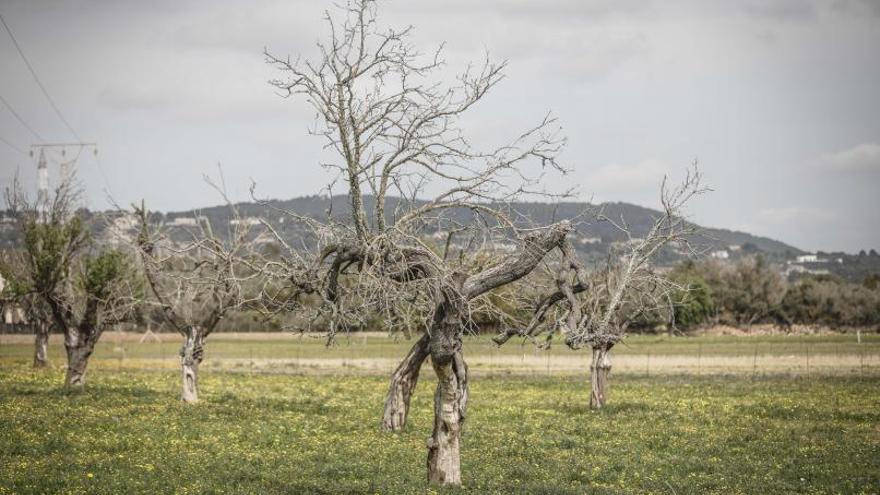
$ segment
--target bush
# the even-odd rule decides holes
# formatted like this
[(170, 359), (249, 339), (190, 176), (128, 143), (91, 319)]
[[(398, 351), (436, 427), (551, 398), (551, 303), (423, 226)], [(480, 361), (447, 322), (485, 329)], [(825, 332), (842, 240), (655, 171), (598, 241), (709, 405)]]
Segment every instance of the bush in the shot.
[(709, 322), (714, 314), (714, 304), (710, 290), (706, 282), (701, 279), (696, 279), (688, 282), (687, 289), (678, 293), (673, 296), (675, 303), (673, 308), (674, 322), (676, 326), (685, 330), (694, 328)]
[(813, 324), (827, 325), (832, 327), (851, 326), (868, 326), (880, 324), (880, 286), (873, 277), (860, 284), (850, 283), (838, 277), (827, 275), (809, 275), (792, 282), (786, 282), (775, 268), (758, 256), (727, 264), (711, 261), (697, 263), (689, 261), (676, 266), (670, 274), (671, 279), (691, 289), (680, 294), (675, 309), (676, 324), (684, 328), (691, 328), (710, 321), (734, 325), (745, 325), (762, 322)]

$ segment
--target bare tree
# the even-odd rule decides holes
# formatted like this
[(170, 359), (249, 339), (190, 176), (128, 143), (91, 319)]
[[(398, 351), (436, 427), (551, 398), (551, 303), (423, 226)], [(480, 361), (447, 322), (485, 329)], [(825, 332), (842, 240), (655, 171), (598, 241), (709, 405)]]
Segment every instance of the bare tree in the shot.
[[(566, 345), (573, 349), (589, 346), (592, 350), (590, 404), (592, 408), (602, 408), (608, 399), (608, 378), (612, 367), (610, 350), (625, 337), (625, 332), (632, 322), (642, 316), (662, 312), (671, 317), (676, 295), (688, 290), (661, 274), (653, 266), (653, 259), (663, 247), (673, 244), (685, 252), (694, 252), (689, 243), (698, 229), (683, 218), (683, 207), (695, 196), (705, 191), (700, 182), (700, 175), (695, 166), (678, 187), (668, 188), (665, 178), (661, 187), (661, 214), (656, 217), (644, 237), (635, 237), (624, 219), (612, 219), (600, 214), (599, 220), (610, 222), (624, 234), (626, 240), (613, 248), (604, 265), (589, 273), (575, 255), (573, 248), (567, 243), (559, 247), (560, 256), (555, 266), (550, 289), (537, 301), (532, 319), (525, 328), (511, 328), (492, 339), (500, 346), (516, 335), (521, 335), (541, 345), (547, 345), (554, 334), (561, 334)], [(549, 339), (537, 339), (542, 334)]]
[(235, 208), (229, 205), (233, 214), (228, 236), (224, 237), (217, 234), (207, 218), (199, 217), (195, 226), (177, 230), (179, 241), (175, 242), (167, 227), (152, 222), (148, 211), (142, 206), (133, 208), (139, 224), (136, 245), (153, 304), (158, 305), (165, 322), (184, 338), (180, 353), (182, 376), (182, 400), (187, 403), (198, 402), (198, 370), (204, 356), (205, 340), (227, 314), (246, 303), (245, 293), (247, 282), (254, 279), (254, 273), (240, 260), (249, 258), (256, 238), (251, 233), (251, 224), (240, 217)]
[(131, 316), (134, 302), (130, 263), (125, 253), (113, 250), (102, 250), (93, 243), (86, 225), (75, 212), (77, 193), (71, 179), (62, 183), (46, 201), (29, 202), (16, 183), (12, 190), (7, 192), (7, 198), (21, 238), (22, 248), (17, 251), (19, 258), (12, 266), (20, 268), (15, 277), (25, 296), (38, 298), (38, 305), (45, 305), (55, 326), (64, 333), (68, 366), (65, 381), (66, 386), (75, 387), (84, 385), (87, 364), (97, 342), (106, 328)]
[[(391, 315), (386, 320), (392, 329), (405, 319), (397, 317), (409, 310), (426, 315), (427, 333), (418, 340), (392, 377), (383, 418), (384, 429), (402, 428), (421, 365), (429, 355), (439, 382), (435, 393), (434, 428), (428, 443), (428, 480), (443, 484), (460, 484), (460, 439), (468, 402), (468, 378), (461, 339), (475, 305), (484, 304), (487, 294), (530, 273), (549, 251), (563, 245), (572, 227), (568, 222), (536, 227), (512, 208), (514, 200), (548, 194), (540, 188), (542, 174), (549, 171), (564, 172), (554, 159), (564, 143), (555, 120), (548, 116), (507, 142), (488, 151), (479, 150), (466, 138), (460, 119), (502, 79), (505, 63), (486, 62), (466, 69), (451, 85), (443, 83), (444, 67), (440, 49), (425, 58), (409, 44), (410, 28), (399, 30), (378, 26), (374, 0), (352, 0), (341, 7), (341, 16), (325, 15), (330, 34), (327, 42), (319, 42), (316, 60), (291, 60), (266, 53), (267, 59), (287, 76), (272, 82), (284, 95), (303, 96), (318, 112), (313, 134), (321, 137), (335, 157), (323, 165), (337, 172), (347, 186), (351, 220), (346, 229), (335, 229), (312, 266), (324, 273), (319, 276), (323, 311), (335, 322), (346, 322), (365, 307)], [(427, 239), (427, 232), (447, 236), (443, 247)], [(501, 245), (514, 247), (510, 254), (498, 249)], [(331, 325), (331, 334), (346, 325)]]

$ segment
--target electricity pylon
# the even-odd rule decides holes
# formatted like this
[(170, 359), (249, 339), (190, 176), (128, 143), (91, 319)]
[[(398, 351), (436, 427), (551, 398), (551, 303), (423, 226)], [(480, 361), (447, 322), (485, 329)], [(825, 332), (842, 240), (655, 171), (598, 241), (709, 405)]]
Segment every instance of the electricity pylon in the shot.
[(49, 197), (49, 175), (46, 156), (46, 150), (59, 149), (62, 157), (66, 158), (68, 148), (76, 148), (76, 154), (71, 160), (61, 163), (61, 178), (62, 182), (71, 179), (73, 172), (73, 167), (81, 152), (85, 149), (91, 147), (95, 155), (97, 155), (97, 144), (86, 142), (70, 142), (68, 143), (44, 143), (31, 145), (30, 156), (34, 157), (35, 151), (39, 151), (39, 155), (37, 164), (38, 182), (38, 191), (37, 198), (38, 204), (46, 205)]

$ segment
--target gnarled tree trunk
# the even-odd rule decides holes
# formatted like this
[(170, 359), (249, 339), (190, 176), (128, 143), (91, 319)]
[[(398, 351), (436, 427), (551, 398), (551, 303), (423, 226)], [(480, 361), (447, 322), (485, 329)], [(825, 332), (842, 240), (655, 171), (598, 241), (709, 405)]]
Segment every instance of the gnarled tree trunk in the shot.
[(49, 363), (47, 354), (48, 350), (49, 330), (49, 326), (43, 322), (34, 322), (35, 338), (35, 346), (33, 366), (35, 368), (47, 367)]
[(65, 386), (69, 388), (76, 388), (83, 387), (85, 383), (85, 373), (88, 361), (94, 349), (94, 342), (90, 339), (81, 337), (78, 330), (72, 329), (65, 334), (65, 346), (67, 357), (67, 369), (65, 379)]
[(429, 346), (430, 336), (426, 333), (414, 344), (405, 358), (393, 373), (385, 403), (381, 426), (383, 431), (400, 431), (405, 426), (409, 410), (410, 401), (417, 384), (420, 371), (422, 365), (429, 354)]
[(444, 485), (461, 485), (460, 447), (462, 428), (465, 421), (468, 395), (467, 367), (459, 350), (452, 359), (447, 359), (443, 362), (432, 359), (433, 366), (438, 378), (438, 383), (434, 400), (434, 426), (431, 438), (427, 441), (428, 451), (427, 467), (428, 469), (428, 481)]
[(608, 380), (611, 368), (611, 362), (610, 355), (611, 345), (603, 344), (592, 348), (592, 359), (590, 369), (590, 382), (591, 386), (590, 395), (590, 408), (597, 409), (604, 407), (606, 403), (609, 391)]
[(432, 364), (438, 379), (434, 400), (434, 425), (432, 435), (428, 440), (427, 475), (429, 482), (445, 485), (461, 485), (460, 448), (462, 429), (465, 420), (468, 397), (468, 382), (467, 369), (462, 352), (462, 309), (453, 296), (447, 296), (446, 302), (439, 304), (434, 316), (429, 347)]
[(190, 328), (185, 336), (185, 340), (180, 352), (182, 371), (182, 400), (187, 403), (193, 403), (198, 402), (198, 369), (203, 357), (204, 336), (200, 329), (196, 328)]

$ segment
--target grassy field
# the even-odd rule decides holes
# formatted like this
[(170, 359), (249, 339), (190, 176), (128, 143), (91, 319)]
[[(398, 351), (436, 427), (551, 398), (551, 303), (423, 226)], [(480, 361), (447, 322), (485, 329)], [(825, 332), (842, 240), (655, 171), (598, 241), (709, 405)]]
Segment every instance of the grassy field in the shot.
[[(409, 344), (377, 337), (327, 350), (317, 340), (285, 345), (283, 337), (212, 336), (206, 360), (222, 364), (202, 374), (202, 403), (192, 407), (178, 403), (179, 377), (172, 369), (178, 341), (140, 345), (131, 337), (107, 335), (89, 373), (87, 390), (71, 394), (61, 389), (63, 359), (53, 341), (54, 369), (29, 369), (30, 345), (7, 338), (0, 345), (0, 493), (431, 493), (424, 479), (425, 439), (430, 435), (433, 376), (427, 368), (414, 398), (412, 418), (404, 433), (384, 435), (377, 426), (387, 381), (378, 368), (371, 372), (345, 365), (320, 374), (301, 367), (276, 373), (258, 363), (267, 359), (327, 359), (338, 365), (342, 360), (399, 358)], [(820, 367), (808, 372), (759, 373), (683, 372), (678, 367), (651, 374), (637, 370), (614, 373), (610, 406), (598, 413), (587, 408), (586, 374), (540, 369), (514, 375), (485, 364), (482, 375), (474, 378), (463, 447), (463, 489), (451, 493), (880, 493), (880, 393), (876, 357), (879, 341), (872, 336), (857, 345), (853, 336), (735, 339), (719, 337), (691, 339), (640, 338), (619, 351), (618, 362), (628, 355), (699, 356), (709, 365), (722, 358), (754, 359), (754, 345), (769, 347), (763, 355), (779, 358), (808, 348), (811, 356), (863, 357), (873, 364), (830, 373)], [(522, 357), (520, 346), (510, 346), (489, 355), (493, 360)], [(481, 341), (469, 342), (471, 361), (479, 360)], [(237, 360), (255, 363), (238, 369)]]

